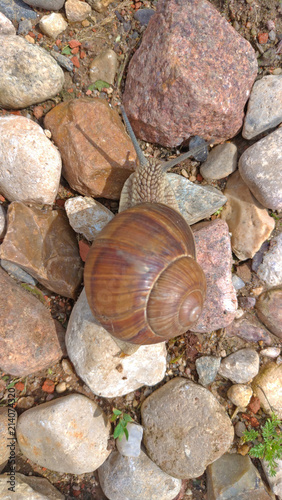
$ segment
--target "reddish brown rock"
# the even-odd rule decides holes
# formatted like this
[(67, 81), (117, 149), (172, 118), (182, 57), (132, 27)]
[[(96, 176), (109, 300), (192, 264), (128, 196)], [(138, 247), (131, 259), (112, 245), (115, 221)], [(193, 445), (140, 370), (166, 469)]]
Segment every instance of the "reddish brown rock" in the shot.
[(249, 342), (257, 342), (262, 341), (267, 345), (271, 345), (272, 341), (270, 333), (263, 326), (254, 315), (247, 313), (242, 317), (233, 321), (226, 329), (226, 336), (237, 336)]
[(1, 319), (0, 326), (0, 364), (1, 370), (12, 375), (23, 377), (42, 369), (46, 368), (60, 360), (61, 357), (66, 355), (64, 340), (65, 331), (61, 324), (52, 318), (47, 308), (37, 299), (32, 295), (24, 290), (0, 268), (0, 315)]
[(236, 292), (233, 286), (231, 270), (232, 262), (232, 256), (229, 232), (227, 224), (219, 219), (217, 219), (194, 232), (197, 254), (197, 260), (202, 267), (206, 277), (207, 283), (207, 294), (202, 315), (191, 331), (196, 332), (210, 332), (226, 326), (232, 322), (235, 316), (237, 308), (237, 303)]
[[(89, 99), (84, 98), (61, 103), (48, 113), (45, 118), (45, 127), (50, 130), (55, 143), (59, 148), (63, 161), (63, 175), (73, 189), (82, 194), (86, 195), (118, 199), (124, 183), (135, 167), (136, 154), (132, 143), (127, 134), (116, 110), (111, 109), (107, 102), (101, 99)], [(79, 125), (87, 137), (75, 127)]]
[(77, 290), (82, 280), (82, 262), (80, 258), (76, 236), (69, 224), (66, 216), (62, 211), (42, 210), (36, 207), (29, 207), (20, 202), (12, 202), (8, 210), (8, 229), (1, 247), (1, 258), (16, 264), (35, 278), (47, 288), (61, 295), (74, 298)]
[(256, 303), (256, 311), (259, 318), (270, 331), (277, 336), (282, 339), (282, 288), (278, 289), (274, 289), (267, 291), (260, 295)]
[(156, 13), (150, 20), (141, 45), (130, 62), (123, 101), (128, 115), (136, 135), (141, 139), (171, 147), (177, 146), (190, 136), (199, 135), (209, 140), (214, 139), (216, 143), (235, 136), (242, 124), (244, 115), (244, 108), (257, 72), (257, 63), (255, 53), (248, 41), (241, 37), (207, 0), (158, 0)]

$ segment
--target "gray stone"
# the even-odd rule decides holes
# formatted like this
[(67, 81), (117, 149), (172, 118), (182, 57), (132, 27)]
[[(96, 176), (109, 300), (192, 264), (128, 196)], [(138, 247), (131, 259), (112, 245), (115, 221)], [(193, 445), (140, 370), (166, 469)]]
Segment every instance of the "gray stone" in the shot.
[(282, 122), (282, 75), (267, 75), (254, 83), (249, 100), (242, 133), (243, 137), (249, 140), (255, 137), (261, 133), (278, 125)]
[(5, 108), (20, 109), (46, 100), (54, 96), (61, 91), (64, 83), (64, 73), (53, 58), (49, 55), (47, 51), (37, 45), (33, 45), (29, 43), (21, 37), (17, 36), (0, 36), (2, 55), (0, 61), (0, 105)]
[(48, 36), (55, 39), (61, 33), (67, 28), (68, 24), (62, 15), (58, 13), (51, 13), (50, 15), (46, 15), (41, 18), (39, 24), (39, 26), (42, 32)]
[(39, 8), (47, 10), (59, 10), (64, 6), (65, 0), (24, 0), (25, 3), (33, 7)]
[(16, 30), (11, 21), (0, 11), (0, 35), (14, 35), (16, 34)]
[(221, 179), (228, 176), (236, 170), (237, 166), (237, 147), (232, 143), (226, 143), (221, 145), (215, 146), (210, 152), (207, 160), (201, 165), (200, 170), (201, 175), (208, 181)]
[(176, 174), (167, 174), (169, 182), (174, 192), (179, 208), (180, 212), (190, 226), (191, 225), (205, 218), (210, 216), (226, 203), (227, 199), (219, 190), (210, 186), (201, 186), (193, 183), (184, 177)]
[(164, 472), (178, 478), (188, 479), (200, 476), (205, 470), (208, 465), (227, 452), (233, 440), (234, 432), (232, 423), (222, 407), (211, 393), (203, 387), (183, 378), (174, 378), (151, 394), (144, 402), (141, 407), (142, 423), (144, 430), (144, 443), (149, 456)]
[(7, 224), (6, 219), (7, 219), (6, 215), (6, 211), (2, 204), (1, 206), (0, 204), (0, 239), (1, 239), (5, 236)]
[(83, 290), (72, 312), (68, 325), (66, 337), (66, 344), (69, 357), (73, 364), (77, 373), (95, 394), (108, 398), (121, 396), (135, 390), (144, 385), (152, 386), (160, 382), (165, 375), (166, 363), (166, 350), (165, 343), (141, 346), (133, 354), (124, 356), (113, 337), (95, 320), (90, 310), (86, 297), (85, 290)]
[(256, 312), (258, 317), (271, 332), (281, 339), (282, 339), (282, 288), (278, 288), (267, 291), (260, 295), (256, 303)]
[(234, 274), (232, 276), (232, 282), (235, 289), (238, 290), (242, 289), (245, 285), (245, 283), (241, 278)]
[(271, 244), (269, 250), (265, 253), (262, 264), (258, 268), (257, 273), (260, 279), (264, 281), (268, 287), (273, 287), (282, 285), (282, 261), (281, 257), (282, 253), (282, 233), (280, 233), (271, 240)]
[(60, 66), (68, 71), (72, 71), (73, 69), (73, 62), (67, 57), (59, 53), (55, 52), (55, 50), (51, 50), (50, 54), (57, 62)]
[(268, 331), (254, 315), (250, 313), (246, 313), (244, 316), (234, 320), (231, 324), (227, 326), (225, 331), (226, 335), (232, 337), (236, 336), (241, 338), (249, 342), (257, 342), (261, 341), (267, 345), (271, 345), (273, 341), (272, 337)]
[(138, 458), (133, 458), (125, 457), (116, 451), (113, 451), (110, 456), (99, 469), (98, 473), (101, 486), (103, 491), (109, 500), (174, 500), (182, 488), (180, 480), (170, 476), (161, 470), (156, 464), (151, 461), (142, 450)]
[(255, 500), (271, 500), (271, 496), (269, 495), (257, 470), (253, 464), (249, 456), (244, 456), (237, 454), (225, 454), (211, 465), (207, 467), (207, 500)]
[(107, 443), (111, 430), (111, 426), (105, 414), (95, 402), (80, 394), (72, 394), (43, 404), (25, 411), (18, 419), (17, 432), (17, 440), (22, 453), (28, 458), (41, 466), (57, 472), (76, 474), (81, 474), (94, 471), (104, 462), (110, 453), (107, 449)]
[(31, 120), (22, 116), (9, 115), (0, 117), (0, 133), (1, 137), (0, 150), (0, 192), (10, 201), (19, 201), (43, 204), (51, 204), (54, 202), (59, 186), (62, 164), (59, 151), (45, 135), (42, 128), (37, 124)]
[(275, 476), (270, 476), (269, 466), (266, 460), (261, 460), (262, 466), (267, 478), (267, 480), (270, 486), (272, 491), (278, 498), (280, 500), (282, 499), (282, 459), (278, 460), (276, 460), (278, 467), (277, 467)]
[(127, 424), (128, 440), (125, 434), (122, 435), (121, 439), (116, 439), (116, 447), (120, 454), (127, 457), (137, 457), (140, 455), (141, 447), (141, 443), (143, 435), (143, 430), (142, 426), (130, 422)]
[(242, 421), (238, 421), (235, 425), (234, 428), (236, 436), (240, 438), (242, 437), (247, 429), (246, 425)]
[(19, 21), (23, 18), (30, 19), (36, 19), (38, 15), (34, 10), (29, 7), (21, 0), (0, 0), (0, 11), (8, 18), (12, 21)]
[(203, 356), (197, 359), (196, 360), (196, 369), (199, 376), (199, 383), (204, 386), (211, 384), (214, 381), (220, 366), (221, 359), (211, 356)]
[(249, 403), (253, 393), (252, 389), (249, 385), (241, 384), (235, 384), (230, 387), (227, 392), (227, 395), (231, 402), (236, 406), (240, 408), (246, 408)]
[[(12, 439), (15, 438), (15, 432), (17, 420), (17, 415), (16, 411), (13, 407), (9, 406), (10, 407), (0, 407), (0, 472), (10, 457), (15, 460), (15, 440)], [(14, 398), (13, 394), (11, 398)], [(9, 397), (9, 401), (11, 401)]]
[(75, 231), (83, 235), (87, 240), (92, 241), (114, 216), (114, 214), (103, 205), (90, 197), (85, 197), (80, 196), (68, 199), (65, 203), (65, 208), (70, 224)]
[(155, 13), (155, 10), (149, 8), (145, 8), (143, 9), (138, 9), (134, 14), (134, 19), (135, 19), (140, 22), (140, 23), (142, 26), (146, 26), (151, 18)]
[(7, 473), (0, 476), (0, 498), (4, 500), (64, 500), (65, 496), (58, 491), (48, 480), (42, 477), (28, 476), (19, 473), (15, 473), (15, 492), (8, 491), (11, 486), (9, 481), (10, 477)]
[(253, 379), (252, 386), (253, 390), (257, 397), (259, 397), (261, 404), (266, 412), (269, 413), (275, 412), (281, 420), (282, 418), (282, 364), (277, 364), (272, 361), (263, 366), (260, 371), (258, 375)]
[(26, 272), (20, 267), (17, 265), (12, 263), (7, 260), (1, 259), (1, 267), (11, 276), (19, 281), (35, 286), (39, 282), (31, 276), (31, 275)]
[(219, 370), (219, 374), (235, 383), (239, 383), (243, 384), (248, 382), (258, 374), (259, 370), (259, 356), (255, 350), (249, 348), (245, 348), (235, 352), (222, 360), (221, 365)]
[(239, 170), (242, 177), (254, 196), (264, 207), (278, 210), (282, 210), (282, 176), (276, 174), (282, 170), (282, 128), (279, 128), (248, 148), (241, 156), (239, 162)]
[(20, 35), (20, 34), (25, 35), (30, 31), (32, 30), (32, 23), (30, 20), (26, 19), (20, 21), (18, 27), (17, 34)]
[(108, 49), (94, 58), (90, 65), (90, 69), (89, 73), (91, 82), (94, 82), (98, 80), (101, 80), (113, 85), (118, 65), (118, 61), (116, 53), (112, 49)]

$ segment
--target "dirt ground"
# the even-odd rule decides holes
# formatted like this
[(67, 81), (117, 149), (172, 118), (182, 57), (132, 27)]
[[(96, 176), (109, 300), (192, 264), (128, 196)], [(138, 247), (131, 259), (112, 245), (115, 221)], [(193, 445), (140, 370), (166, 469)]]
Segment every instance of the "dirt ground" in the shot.
[[(44, 116), (55, 103), (87, 95), (91, 83), (89, 77), (89, 66), (94, 57), (107, 48), (112, 48), (118, 54), (119, 66), (115, 87), (109, 89), (93, 90), (91, 96), (99, 96), (106, 99), (114, 105), (120, 102), (128, 63), (142, 39), (142, 34), (145, 29), (132, 17), (138, 8), (156, 8), (157, 1), (140, 1), (127, 0), (113, 2), (103, 13), (93, 12), (93, 17), (88, 19), (89, 25), (84, 27), (79, 23), (69, 26), (55, 43), (45, 36), (41, 36), (38, 24), (33, 27), (30, 34), (40, 45), (50, 51), (56, 43), (60, 51), (67, 46), (69, 41), (75, 39), (81, 42), (85, 57), (79, 60), (80, 66), (72, 73), (65, 72), (65, 86), (59, 96), (42, 104), (43, 114), (38, 121), (42, 125)], [(19, 379), (15, 379), (4, 373), (0, 374), (0, 406), (7, 406), (7, 389), (12, 386), (16, 388), (17, 410), (19, 415), (27, 408), (35, 406), (60, 396), (56, 391), (46, 390), (45, 380), (51, 380), (56, 385), (61, 382), (65, 382), (67, 390), (61, 395), (78, 392), (98, 402), (109, 417), (114, 407), (124, 410), (132, 416), (136, 421), (140, 422), (140, 407), (143, 400), (156, 388), (142, 388), (122, 398), (108, 399), (96, 397), (74, 373), (69, 363), (58, 363), (47, 370)], [(278, 40), (282, 40), (282, 0), (211, 0), (215, 7), (253, 47), (260, 56), (260, 67), (258, 77), (269, 74), (282, 65), (277, 40), (264, 45), (259, 45), (257, 34), (267, 32), (267, 21), (274, 21)], [(181, 375), (196, 380), (195, 359), (200, 355), (219, 355), (224, 352), (229, 355), (234, 349), (247, 346), (243, 340), (226, 337), (224, 331), (217, 331), (208, 336), (189, 334), (170, 341), (168, 347), (169, 368), (166, 377), (161, 385), (174, 376)], [(67, 500), (78, 498), (85, 500), (102, 500), (106, 498), (99, 487), (97, 472), (81, 475), (59, 474), (33, 464), (18, 452), (17, 463), (17, 470), (24, 474), (31, 474), (45, 477), (64, 494)], [(66, 327), (74, 302), (54, 294), (38, 286), (42, 300), (56, 318)], [(206, 496), (206, 484), (204, 475), (196, 480), (183, 481), (183, 489), (177, 500), (204, 500)], [(226, 400), (226, 393), (231, 383), (215, 381), (212, 389), (231, 416), (233, 408)], [(75, 194), (63, 180), (58, 197), (58, 205), (62, 204), (61, 200)], [(167, 156), (171, 151), (148, 144), (143, 146), (154, 155)], [(186, 161), (185, 168), (188, 175), (199, 173), (195, 162)], [(241, 153), (247, 145), (240, 134), (234, 139)], [(116, 201), (100, 200), (115, 213), (119, 205)], [(24, 116), (36, 114), (38, 105), (21, 111)], [(259, 286), (259, 281), (254, 274), (251, 286)], [(223, 180), (213, 184), (221, 189), (225, 188)], [(248, 286), (241, 293), (248, 296)], [(37, 10), (41, 17), (47, 11)], [(278, 213), (276, 216), (277, 227), (280, 222)], [(114, 447), (114, 439), (108, 445)], [(234, 442), (234, 452), (238, 443)], [(235, 258), (234, 266), (238, 264)]]

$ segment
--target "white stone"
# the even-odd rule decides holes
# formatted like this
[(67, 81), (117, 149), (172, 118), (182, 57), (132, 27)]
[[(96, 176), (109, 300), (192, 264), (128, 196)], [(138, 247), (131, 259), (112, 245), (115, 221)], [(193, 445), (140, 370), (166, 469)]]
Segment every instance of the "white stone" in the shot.
[(271, 476), (269, 472), (269, 468), (268, 464), (265, 460), (261, 460), (262, 466), (267, 478), (267, 480), (273, 492), (278, 498), (280, 500), (282, 500), (282, 459), (278, 460), (276, 460), (278, 467), (277, 467), (275, 476)]
[(6, 231), (6, 218), (7, 220), (6, 212), (5, 208), (1, 205), (0, 206), (0, 236), (1, 240), (5, 235)]
[(282, 251), (282, 233), (280, 233), (271, 240), (271, 244), (269, 249), (264, 256), (263, 261), (260, 265), (257, 271), (259, 278), (265, 282), (267, 286), (272, 288), (277, 286), (282, 285), (282, 257), (281, 259)]
[(263, 349), (260, 351), (260, 355), (272, 358), (277, 358), (279, 355), (281, 351), (281, 348), (279, 347), (270, 347)]
[(0, 117), (0, 193), (10, 201), (18, 201), (42, 204), (52, 204), (55, 199), (59, 185), (62, 165), (59, 151), (45, 135), (41, 127), (31, 120), (22, 116), (9, 115)]
[(115, 215), (103, 205), (90, 197), (77, 196), (69, 199), (65, 202), (65, 207), (69, 222), (75, 232), (82, 234), (88, 241), (93, 241), (97, 235), (110, 221)]
[(16, 34), (16, 30), (11, 21), (1, 12), (0, 13), (0, 35), (14, 35)]
[(232, 382), (240, 384), (244, 384), (250, 381), (254, 377), (258, 374), (259, 370), (259, 356), (255, 350), (250, 348), (246, 348), (237, 351), (223, 359), (218, 373), (224, 377), (231, 380)]
[(15, 473), (15, 493), (8, 489), (12, 486), (9, 481), (11, 477), (7, 474), (0, 475), (0, 496), (1, 500), (64, 500), (65, 496), (58, 491), (48, 480), (42, 477), (32, 476), (25, 476), (19, 473)]
[(65, 4), (65, 10), (67, 18), (69, 22), (78, 22), (82, 21), (88, 17), (91, 13), (91, 8), (89, 4), (85, 2), (83, 2), (79, 0), (67, 0)]
[(166, 363), (166, 350), (165, 343), (141, 346), (132, 355), (124, 356), (113, 338), (94, 318), (90, 310), (86, 297), (85, 290), (83, 290), (72, 312), (68, 325), (66, 336), (66, 344), (69, 357), (73, 364), (77, 373), (96, 395), (110, 398), (125, 395), (145, 385), (151, 386), (160, 382), (165, 375)]
[(116, 438), (116, 447), (120, 454), (127, 457), (137, 457), (140, 455), (141, 447), (141, 443), (143, 435), (143, 430), (142, 426), (129, 422), (126, 427), (128, 432), (128, 441), (124, 433), (121, 438), (122, 439)]
[(68, 24), (60, 13), (52, 13), (52, 14), (43, 16), (40, 21), (39, 26), (42, 32), (48, 36), (55, 39), (61, 33), (67, 28)]

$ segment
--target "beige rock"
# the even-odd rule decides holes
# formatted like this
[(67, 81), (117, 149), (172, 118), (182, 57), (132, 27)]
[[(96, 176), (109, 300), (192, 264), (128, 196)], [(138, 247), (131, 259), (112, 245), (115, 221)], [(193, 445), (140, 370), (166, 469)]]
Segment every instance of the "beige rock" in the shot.
[(279, 365), (273, 362), (270, 362), (263, 366), (258, 375), (254, 379), (251, 384), (255, 395), (259, 398), (264, 410), (270, 413), (274, 411), (281, 420), (282, 416), (282, 364)]
[(1, 247), (1, 258), (13, 262), (21, 267), (49, 289), (61, 295), (74, 298), (82, 279), (82, 262), (79, 255), (78, 244), (75, 234), (69, 225), (67, 218), (62, 211), (50, 210), (43, 211), (36, 207), (29, 207), (20, 202), (13, 202), (8, 208), (8, 229)]
[(90, 81), (94, 82), (98, 80), (101, 80), (113, 85), (118, 65), (117, 55), (112, 49), (108, 49), (100, 54), (91, 62), (90, 67)]
[(1, 12), (0, 13), (0, 35), (14, 35), (16, 34), (16, 30), (11, 21)]
[(107, 224), (115, 215), (103, 205), (90, 197), (85, 197), (79, 196), (68, 199), (65, 203), (65, 208), (71, 226), (77, 233), (81, 233), (87, 240), (92, 241), (94, 240), (96, 236)]
[(266, 326), (269, 330), (277, 336), (282, 339), (282, 288), (278, 289), (274, 289), (267, 291), (260, 295), (256, 303), (256, 311), (259, 318)]
[[(64, 165), (63, 174), (72, 188), (83, 195), (118, 199), (126, 178), (131, 174), (135, 167), (136, 155), (134, 148), (127, 134), (116, 110), (111, 109), (107, 102), (101, 99), (78, 99), (62, 103), (57, 106), (45, 116), (45, 127), (51, 131), (54, 141), (60, 150)], [(78, 124), (84, 132), (77, 129)]]
[(7, 500), (64, 500), (65, 496), (58, 491), (48, 480), (42, 477), (28, 476), (19, 473), (15, 473), (15, 493), (8, 489), (12, 486), (9, 481), (10, 477), (7, 473), (0, 476), (0, 498)]
[[(0, 472), (5, 465), (10, 456), (12, 457), (12, 448), (10, 450), (9, 444), (12, 446), (16, 444), (13, 441), (17, 420), (17, 413), (14, 408), (9, 406), (10, 407), (0, 407)], [(14, 397), (12, 393), (12, 398)], [(8, 401), (10, 402), (10, 397)], [(13, 457), (15, 459), (15, 454)], [(16, 452), (13, 450), (14, 453)]]
[(88, 17), (91, 13), (91, 7), (87, 2), (83, 2), (79, 0), (67, 0), (65, 4), (65, 10), (67, 18), (69, 22), (78, 22), (82, 21)]
[(221, 363), (218, 373), (224, 377), (232, 381), (233, 383), (244, 384), (248, 382), (258, 374), (259, 370), (259, 356), (255, 350), (250, 348), (245, 348), (237, 351), (224, 358)]
[(227, 143), (216, 146), (210, 151), (208, 158), (205, 162), (201, 165), (200, 170), (201, 175), (207, 180), (214, 180), (221, 179), (229, 175), (236, 170), (237, 166), (237, 148), (234, 143), (227, 142)]
[(249, 189), (242, 179), (238, 170), (229, 177), (224, 193), (228, 200), (221, 214), (221, 218), (227, 221), (229, 229), (232, 234), (231, 239), (232, 250), (240, 260), (245, 260), (253, 257), (260, 248), (263, 242), (268, 239), (275, 226), (275, 222), (273, 218), (269, 216), (267, 210), (254, 198)]
[(239, 407), (242, 408), (246, 407), (249, 403), (253, 393), (252, 389), (250, 386), (243, 384), (235, 384), (230, 387), (227, 392), (228, 397), (234, 405)]
[(40, 21), (39, 26), (42, 32), (48, 36), (55, 39), (62, 32), (66, 29), (68, 25), (67, 23), (61, 14), (57, 13), (51, 13), (50, 15), (46, 15), (41, 18)]

